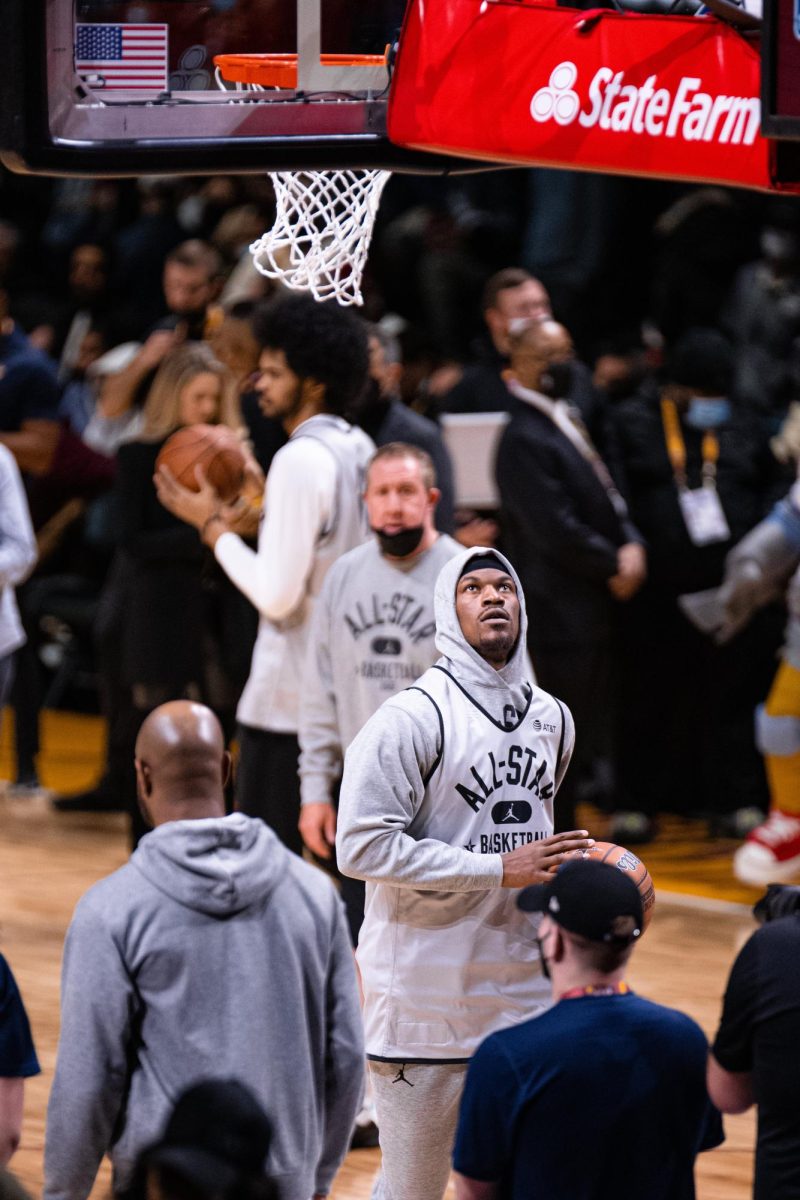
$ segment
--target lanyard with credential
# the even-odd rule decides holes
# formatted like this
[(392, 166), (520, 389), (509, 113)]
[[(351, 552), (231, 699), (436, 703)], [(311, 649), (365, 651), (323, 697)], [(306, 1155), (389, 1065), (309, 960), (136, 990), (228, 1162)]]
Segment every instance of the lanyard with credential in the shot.
[[(688, 485), (686, 468), (687, 460), (686, 447), (675, 402), (666, 398), (661, 398), (661, 410), (667, 450), (676, 483), (679, 490), (688, 490)], [(702, 485), (716, 491), (717, 464), (719, 457), (719, 442), (715, 433), (709, 429), (703, 433), (702, 448)]]

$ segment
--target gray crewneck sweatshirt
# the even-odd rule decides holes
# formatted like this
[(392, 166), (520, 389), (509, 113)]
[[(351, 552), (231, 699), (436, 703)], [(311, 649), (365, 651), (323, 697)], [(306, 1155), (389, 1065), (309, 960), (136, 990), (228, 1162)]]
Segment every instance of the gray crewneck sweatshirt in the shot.
[(62, 974), (62, 1023), (55, 1077), (48, 1106), (44, 1196), (49, 1200), (85, 1200), (105, 1152), (113, 1159), (116, 1190), (128, 1185), (139, 1152), (160, 1137), (175, 1100), (192, 1083), (208, 1077), (236, 1077), (251, 1087), (264, 1105), (274, 1130), (267, 1167), (278, 1183), (282, 1200), (307, 1200), (313, 1193), (326, 1193), (348, 1146), (363, 1076), (363, 1032), (352, 954), (340, 901), (328, 878), (285, 849), (263, 822), (238, 813), (224, 818), (170, 822), (145, 836), (127, 865), (91, 888), (79, 902), (67, 935)]
[(438, 658), (435, 640), (434, 587), (442, 566), (462, 549), (451, 537), (441, 534), (429, 549), (407, 561), (386, 558), (375, 538), (340, 557), (328, 573), (314, 611), (309, 636), (309, 647), (301, 693), (299, 726), (301, 803), (330, 802), (333, 785), (340, 778), (344, 751), (369, 718), (386, 699), (412, 684)]

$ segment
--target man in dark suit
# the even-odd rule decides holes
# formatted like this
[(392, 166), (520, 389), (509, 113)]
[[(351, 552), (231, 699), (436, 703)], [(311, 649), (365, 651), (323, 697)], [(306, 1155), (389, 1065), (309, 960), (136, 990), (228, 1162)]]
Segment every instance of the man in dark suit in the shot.
[(510, 366), (507, 381), (511, 397), (511, 419), (500, 442), (496, 466), (507, 552), (517, 565), (530, 614), (528, 645), (539, 685), (565, 701), (574, 714), (577, 737), (573, 767), (559, 797), (558, 819), (563, 828), (572, 828), (575, 790), (582, 769), (599, 757), (613, 761), (615, 740), (612, 674), (615, 604), (629, 600), (643, 583), (647, 564), (640, 534), (632, 524), (610, 474), (576, 413), (563, 399), (569, 379), (574, 348), (566, 328), (548, 319), (514, 324), (510, 332)]

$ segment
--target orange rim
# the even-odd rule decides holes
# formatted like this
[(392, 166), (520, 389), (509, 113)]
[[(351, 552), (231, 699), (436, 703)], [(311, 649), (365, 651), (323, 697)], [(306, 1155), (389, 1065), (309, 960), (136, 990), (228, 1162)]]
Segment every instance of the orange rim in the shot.
[[(213, 60), (225, 81), (288, 89), (294, 89), (297, 84), (297, 54), (293, 53), (275, 54), (238, 54), (216, 55)], [(389, 46), (382, 55), (322, 54), (320, 60), (323, 66), (381, 67), (387, 65)]]

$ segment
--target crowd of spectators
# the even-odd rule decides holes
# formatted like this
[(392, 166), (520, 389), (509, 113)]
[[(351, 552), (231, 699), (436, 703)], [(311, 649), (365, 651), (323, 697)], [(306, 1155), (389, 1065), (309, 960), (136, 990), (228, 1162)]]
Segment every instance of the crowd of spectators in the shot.
[[(567, 338), (542, 389), (570, 401), (591, 445), (610, 472), (646, 554), (646, 577), (604, 618), (600, 642), (614, 650), (603, 665), (620, 719), (598, 734), (573, 787), (621, 809), (616, 833), (632, 842), (652, 837), (658, 812), (703, 813), (717, 830), (742, 835), (768, 806), (767, 784), (752, 733), (752, 710), (766, 696), (781, 639), (782, 603), (767, 606), (730, 646), (717, 647), (685, 617), (678, 598), (721, 583), (726, 552), (789, 490), (796, 467), (792, 430), (800, 381), (800, 213), (796, 202), (724, 190), (554, 172), (505, 170), (451, 180), (397, 176), (384, 194), (364, 284), (371, 353), (370, 382), (347, 414), (379, 444), (404, 439), (432, 455), (442, 496), (436, 523), (466, 544), (518, 542), (519, 509), (535, 503), (545, 522), (559, 510), (539, 463), (536, 478), (545, 491), (531, 498), (509, 459), (498, 512), (459, 510), (437, 420), (442, 413), (508, 410), (514, 405), (505, 381), (514, 324), (557, 317)], [(38, 711), (43, 703), (82, 702), (75, 685), (94, 681), (110, 723), (111, 753), (95, 804), (117, 804), (132, 737), (143, 713), (171, 694), (199, 694), (212, 702), (228, 728), (247, 675), (256, 621), (251, 607), (186, 529), (159, 504), (148, 482), (158, 447), (173, 429), (190, 421), (222, 420), (243, 432), (263, 473), (286, 440), (286, 430), (260, 411), (252, 384), (259, 354), (252, 313), (276, 286), (253, 271), (246, 246), (272, 218), (271, 188), (259, 177), (50, 181), (4, 174), (0, 175), (0, 436), (23, 473), (39, 549), (39, 564), (17, 595), (28, 643), (16, 657), (17, 786), (37, 787)], [(540, 552), (572, 586), (603, 589), (615, 573), (579, 528), (566, 532), (560, 517)], [(679, 493), (717, 493), (723, 524), (708, 539), (688, 530)], [(181, 580), (157, 622), (140, 594), (155, 563)], [(195, 359), (219, 382), (217, 397), (179, 399), (180, 368)], [(545, 613), (530, 643), (547, 676), (559, 632)], [(599, 637), (583, 624), (580, 657)], [(204, 643), (204, 679), (189, 647)], [(175, 629), (174, 655), (160, 654)]]

